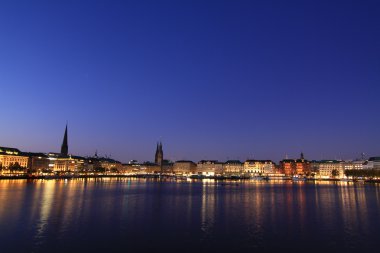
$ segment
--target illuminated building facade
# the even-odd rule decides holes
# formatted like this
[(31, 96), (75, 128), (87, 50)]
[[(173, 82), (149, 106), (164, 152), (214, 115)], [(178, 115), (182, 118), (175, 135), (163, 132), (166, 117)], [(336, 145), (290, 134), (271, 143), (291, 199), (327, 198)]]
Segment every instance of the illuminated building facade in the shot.
[(301, 153), (300, 158), (295, 161), (295, 175), (299, 176), (303, 176), (310, 175), (311, 173), (311, 165), (309, 161), (305, 159), (304, 160), (304, 155), (305, 154)]
[(223, 171), (225, 175), (240, 175), (243, 171), (243, 163), (238, 160), (229, 160), (225, 162), (223, 167), (224, 171)]
[(216, 160), (202, 160), (197, 163), (197, 167), (196, 171), (198, 175), (208, 176), (212, 176), (221, 175), (223, 172), (223, 163), (221, 163)]
[(115, 173), (120, 171), (123, 169), (123, 165), (118, 161), (110, 158), (104, 157), (98, 157), (96, 153), (95, 156), (82, 160), (86, 163), (88, 164), (84, 164), (84, 170), (90, 172), (102, 172), (104, 173), (111, 172)]
[(173, 167), (174, 163), (172, 161), (168, 160), (166, 160), (166, 159), (162, 161), (161, 170), (162, 173), (169, 174), (173, 174)]
[[(318, 161), (319, 173), (320, 178), (343, 178), (344, 176), (344, 162), (335, 160), (321, 160), (323, 161)], [(336, 173), (336, 175), (333, 174)]]
[(252, 176), (265, 175), (263, 174), (274, 173), (275, 171), (275, 164), (270, 160), (247, 160), (244, 162), (243, 169), (244, 173), (249, 175)]
[(347, 161), (343, 163), (344, 170), (360, 170), (364, 169), (364, 168), (366, 161), (360, 160), (356, 160), (354, 161)]
[(70, 155), (66, 157), (56, 153), (50, 153), (46, 156), (48, 156), (49, 164), (49, 169), (56, 173), (69, 172), (80, 172), (86, 170), (87, 166), (87, 162), (85, 158), (83, 157)]
[(161, 166), (155, 163), (147, 162), (145, 162), (140, 166), (141, 174), (150, 174), (155, 173), (153, 174), (161, 173)]
[(49, 172), (49, 160), (47, 155), (43, 153), (24, 153), (25, 155), (29, 157), (28, 166), (29, 173), (36, 174), (44, 172)]
[(178, 160), (180, 161), (176, 161), (173, 166), (173, 173), (177, 175), (191, 175), (196, 173), (197, 166), (194, 162), (185, 160)]
[(371, 157), (363, 164), (363, 168), (366, 169), (373, 169), (380, 170), (380, 157)]
[[(29, 157), (22, 154), (18, 149), (5, 147), (0, 147), (0, 163), (1, 173), (4, 174), (10, 174), (8, 173), (16, 174), (25, 173), (28, 165)], [(16, 166), (18, 170), (13, 170)]]
[(293, 176), (295, 174), (296, 170), (296, 163), (294, 159), (285, 159), (281, 161), (280, 162), (280, 167), (281, 171), (286, 175), (284, 176)]
[(126, 164), (121, 164), (120, 168), (118, 169), (120, 173), (125, 174), (140, 174), (141, 170), (141, 165), (137, 163), (130, 163)]

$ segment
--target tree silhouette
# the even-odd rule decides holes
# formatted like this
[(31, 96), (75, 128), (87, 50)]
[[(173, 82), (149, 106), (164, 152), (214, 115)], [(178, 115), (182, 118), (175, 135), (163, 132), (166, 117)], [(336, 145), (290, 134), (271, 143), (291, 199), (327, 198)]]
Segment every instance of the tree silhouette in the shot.
[(26, 168), (21, 166), (18, 162), (14, 162), (16, 163), (11, 163), (9, 166), (9, 170), (12, 172), (22, 172), (26, 170)]
[(339, 171), (337, 169), (333, 169), (331, 173), (332, 177), (335, 178), (339, 175)]

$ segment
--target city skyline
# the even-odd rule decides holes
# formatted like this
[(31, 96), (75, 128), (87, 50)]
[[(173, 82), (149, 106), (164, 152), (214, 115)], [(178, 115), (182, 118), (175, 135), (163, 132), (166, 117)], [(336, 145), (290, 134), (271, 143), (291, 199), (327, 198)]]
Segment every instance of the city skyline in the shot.
[(376, 1), (356, 2), (320, 1), (289, 4), (282, 1), (265, 2), (239, 1), (200, 2), (188, 1), (163, 1), (113, 2), (50, 4), (35, 1), (5, 2), (0, 3), (0, 31), (3, 35), (0, 41), (0, 82), (2, 102), (5, 106), (0, 127), (0, 145), (14, 147), (27, 151), (58, 152), (62, 126), (68, 120), (70, 127), (70, 149), (73, 154), (88, 156), (98, 152), (121, 161), (136, 159), (140, 161), (151, 160), (156, 140), (162, 140), (168, 158), (173, 160), (232, 159), (243, 160), (249, 158), (280, 160), (286, 157), (298, 157), (300, 151), (315, 159), (356, 159), (364, 152), (368, 157), (378, 155), (380, 147), (378, 108), (380, 101), (377, 97), (380, 90), (379, 42), (380, 6)]
[[(45, 154), (52, 153), (60, 154), (64, 156), (72, 156), (92, 157), (99, 157), (110, 158), (114, 159), (119, 162), (123, 163), (127, 163), (133, 161), (137, 161), (141, 163), (148, 162), (153, 162), (160, 165), (162, 164), (163, 159), (174, 162), (177, 161), (196, 161), (194, 162), (203, 161), (216, 161), (220, 162), (252, 160), (265, 161), (265, 160), (272, 161), (278, 164), (281, 160), (292, 159), (320, 160), (339, 160), (343, 161), (345, 160), (349, 161), (360, 160), (365, 160), (371, 157), (374, 157), (378, 155), (368, 155), (364, 153), (360, 153), (360, 157), (353, 158), (347, 159), (323, 157), (318, 159), (314, 158), (304, 158), (304, 152), (302, 151), (297, 155), (293, 156), (289, 156), (287, 153), (283, 158), (279, 160), (275, 160), (271, 158), (250, 157), (242, 158), (239, 157), (235, 158), (226, 157), (226, 159), (219, 159), (211, 158), (204, 156), (206, 158), (196, 160), (184, 158), (180, 159), (171, 159), (169, 153), (169, 157), (164, 157), (163, 152), (163, 145), (161, 140), (156, 142), (156, 148), (154, 158), (152, 156), (150, 159), (142, 160), (138, 160), (134, 158), (127, 160), (120, 160), (114, 157), (110, 154), (105, 153), (103, 154), (99, 153), (97, 148), (94, 153), (89, 155), (78, 154), (70, 152), (69, 148), (68, 137), (68, 122), (66, 124), (63, 136), (63, 140), (61, 145), (60, 152), (50, 151), (46, 152), (33, 150), (22, 150), (22, 152), (26, 152), (45, 153)], [(8, 146), (7, 148), (17, 148), (19, 147)]]
[(378, 238), (380, 201), (380, 28), (380, 0), (208, 0), (77, 0), (73, 1), (27, 0), (2, 0), (0, 5), (0, 100), (2, 105), (0, 131), (0, 239), (2, 252), (166, 252), (218, 252), (347, 252), (372, 252), (380, 247)]

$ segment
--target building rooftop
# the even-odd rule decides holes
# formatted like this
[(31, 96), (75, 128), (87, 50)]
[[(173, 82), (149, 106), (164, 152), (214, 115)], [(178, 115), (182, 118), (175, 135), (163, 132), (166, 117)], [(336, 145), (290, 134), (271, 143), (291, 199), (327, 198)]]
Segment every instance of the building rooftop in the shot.
[(297, 159), (296, 162), (299, 163), (308, 163), (309, 161), (305, 159)]
[[(100, 157), (88, 157), (87, 160), (91, 162), (102, 162), (117, 163), (121, 163), (118, 161), (110, 158)], [(80, 159), (83, 157), (76, 156), (72, 156), (74, 159), (74, 157), (78, 157)], [(85, 159), (84, 157), (83, 159)]]
[(19, 149), (6, 147), (0, 147), (0, 154), (13, 155), (20, 155), (21, 151)]
[[(249, 163), (273, 163), (273, 161), (269, 160), (247, 160), (244, 162)], [(294, 161), (293, 159), (292, 161)]]
[(201, 160), (197, 163), (204, 164), (214, 164), (219, 163), (218, 160)]
[(242, 162), (238, 160), (229, 160), (224, 163), (226, 164), (242, 164)]
[(315, 162), (319, 163), (339, 163), (342, 161), (334, 160), (322, 160), (318, 161)]
[(193, 161), (187, 160), (179, 160), (174, 163), (195, 163)]
[(33, 152), (21, 152), (22, 155), (30, 157), (40, 157), (47, 158), (48, 156), (48, 155), (44, 153), (40, 153), (39, 151), (39, 153)]
[(286, 163), (293, 162), (297, 161), (294, 159), (284, 159), (279, 162), (281, 162)]

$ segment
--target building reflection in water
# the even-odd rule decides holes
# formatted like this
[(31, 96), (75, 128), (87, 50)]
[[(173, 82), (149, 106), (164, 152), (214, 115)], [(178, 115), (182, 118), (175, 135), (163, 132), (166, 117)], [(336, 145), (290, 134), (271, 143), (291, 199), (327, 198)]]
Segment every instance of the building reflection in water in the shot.
[[(216, 243), (221, 246), (241, 247), (245, 249), (276, 247), (277, 244), (288, 248), (292, 243), (307, 244), (319, 242), (327, 247), (342, 245), (347, 248), (362, 246), (366, 237), (371, 238), (379, 225), (378, 212), (380, 208), (380, 187), (373, 185), (323, 182), (311, 183), (305, 182), (263, 181), (227, 181), (219, 182), (211, 180), (195, 181), (159, 181), (140, 179), (78, 179), (74, 180), (38, 180), (34, 181), (14, 180), (0, 180), (0, 240), (3, 244), (4, 252), (12, 252), (12, 240), (22, 240), (23, 244), (18, 245), (17, 251), (47, 251), (58, 246), (67, 252), (78, 246), (66, 242), (80, 242), (80, 247), (106, 250), (111, 245), (118, 247), (133, 244), (152, 249), (158, 244), (170, 245), (177, 242), (179, 249), (185, 242), (205, 248), (215, 247)], [(378, 241), (372, 240), (372, 245)]]
[(217, 207), (215, 190), (216, 186), (214, 180), (207, 180), (207, 179), (202, 181), (202, 200), (200, 214), (201, 212), (201, 230), (203, 234), (202, 236), (202, 240), (204, 241), (209, 239), (209, 238), (212, 234), (214, 226), (215, 211), (216, 205)]
[[(37, 197), (39, 198), (41, 203), (40, 203), (39, 207), (35, 205), (35, 208), (39, 208), (40, 212), (36, 227), (36, 231), (35, 240), (38, 241), (43, 238), (44, 233), (47, 228), (48, 223), (54, 198), (54, 189), (56, 184), (54, 182), (50, 181), (41, 181), (37, 182), (37, 189), (42, 193)], [(37, 204), (38, 203), (38, 199), (36, 199)]]

